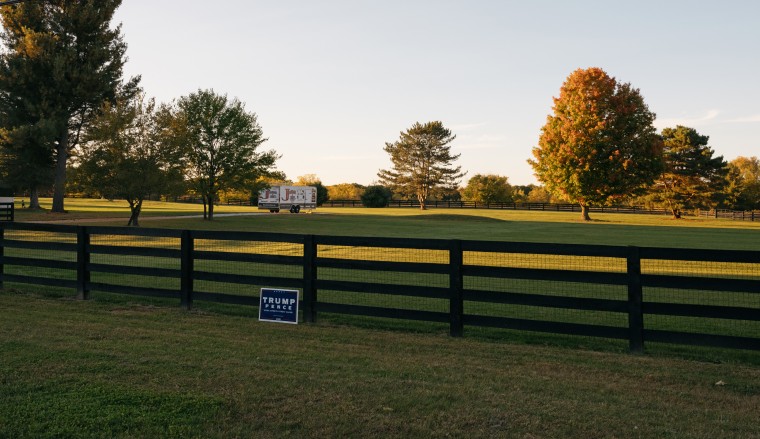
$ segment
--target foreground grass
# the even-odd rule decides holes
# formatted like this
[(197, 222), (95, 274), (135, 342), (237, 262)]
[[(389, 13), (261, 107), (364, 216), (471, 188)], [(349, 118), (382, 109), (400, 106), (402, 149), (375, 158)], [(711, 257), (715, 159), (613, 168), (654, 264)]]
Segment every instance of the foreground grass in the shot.
[(121, 300), (79, 302), (4, 291), (0, 295), (0, 437), (445, 437), (702, 437), (707, 438), (760, 437), (760, 368), (742, 364), (722, 364), (487, 342), (482, 340), (448, 338), (445, 334), (392, 332), (324, 324), (292, 326), (260, 323), (253, 318), (135, 304)]

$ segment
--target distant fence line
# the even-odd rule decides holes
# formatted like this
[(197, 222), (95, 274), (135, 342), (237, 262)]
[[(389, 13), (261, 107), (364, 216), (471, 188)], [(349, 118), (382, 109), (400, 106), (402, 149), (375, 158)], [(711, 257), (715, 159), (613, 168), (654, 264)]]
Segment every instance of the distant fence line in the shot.
[[(491, 209), (572, 212), (581, 212), (579, 204), (567, 203), (539, 203), (517, 202), (503, 203), (499, 202), (489, 203), (470, 201), (446, 201), (435, 200), (426, 202), (426, 207), (433, 208)], [(760, 210), (742, 211), (723, 209), (712, 209), (706, 210), (700, 209), (696, 211), (697, 216), (703, 217), (729, 219), (741, 221), (760, 221)], [(589, 206), (589, 212), (661, 215), (672, 215), (671, 210), (664, 208), (651, 208), (643, 206)], [(364, 207), (361, 200), (327, 200), (321, 206), (326, 207), (351, 207), (360, 208)], [(257, 206), (256, 200), (246, 199), (233, 199), (216, 200), (216, 205)], [(403, 208), (420, 208), (420, 203), (416, 200), (390, 200), (388, 207)], [(202, 204), (202, 198), (194, 196), (171, 197), (171, 201), (198, 204)], [(66, 197), (78, 198), (82, 196), (74, 194)], [(158, 200), (162, 197), (150, 197), (151, 200)]]
[(466, 327), (484, 327), (627, 340), (631, 352), (643, 352), (645, 341), (760, 350), (760, 251), (736, 251), (425, 239), (325, 236), (248, 232), (178, 230), (15, 223), (0, 223), (0, 289), (6, 282), (72, 288), (80, 299), (88, 299), (93, 291), (176, 299), (188, 310), (196, 300), (258, 307), (257, 287), (299, 288), (304, 322), (315, 322), (319, 313), (342, 314), (447, 323), (451, 336), (461, 336)]
[(760, 211), (736, 211), (720, 209), (714, 209), (710, 210), (700, 210), (698, 215), (704, 217), (729, 219), (741, 221), (760, 221)]
[[(433, 208), (491, 209), (516, 210), (554, 211), (567, 212), (580, 212), (582, 208), (576, 203), (535, 203), (513, 202), (498, 202), (488, 203), (472, 201), (434, 201), (426, 201), (426, 207)], [(589, 212), (629, 213), (663, 215), (671, 212), (666, 209), (654, 209), (638, 206), (589, 206)], [(361, 200), (328, 200), (322, 205), (332, 207), (363, 207)], [(390, 200), (388, 207), (406, 208), (420, 208), (420, 203), (416, 200)]]

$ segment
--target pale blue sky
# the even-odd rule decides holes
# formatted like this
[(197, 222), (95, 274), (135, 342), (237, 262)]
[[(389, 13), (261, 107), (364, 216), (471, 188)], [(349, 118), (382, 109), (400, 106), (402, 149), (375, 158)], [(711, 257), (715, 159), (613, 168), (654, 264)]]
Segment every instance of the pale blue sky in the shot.
[(760, 2), (737, 0), (717, 2), (669, 1), (451, 1), (278, 0), (274, 1), (124, 0), (115, 20), (122, 23), (128, 50), (127, 75), (141, 74), (146, 92), (164, 103), (203, 87), (241, 99), (257, 115), (268, 142), (263, 145), (282, 154), (278, 167), (291, 179), (313, 172), (327, 185), (348, 182), (367, 184), (376, 179), (377, 170), (391, 166), (383, 147), (414, 123), (440, 120), (457, 135), (452, 151), (462, 155), (458, 162), (468, 173), (463, 182), (477, 173), (505, 174), (513, 185), (537, 182), (527, 161), (563, 82), (574, 69), (599, 66), (618, 79), (639, 88), (651, 110), (657, 114), (657, 128), (686, 124), (709, 136), (714, 150), (729, 160), (739, 156), (760, 156), (760, 24)]

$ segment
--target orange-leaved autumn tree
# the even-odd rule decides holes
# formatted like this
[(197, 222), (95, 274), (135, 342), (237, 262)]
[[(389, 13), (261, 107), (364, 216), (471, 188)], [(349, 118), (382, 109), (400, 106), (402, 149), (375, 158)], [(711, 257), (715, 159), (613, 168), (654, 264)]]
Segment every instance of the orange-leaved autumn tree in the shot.
[(537, 177), (549, 191), (560, 197), (580, 204), (583, 220), (589, 220), (588, 205), (602, 205), (626, 196), (641, 192), (652, 183), (662, 168), (662, 143), (653, 124), (655, 116), (648, 108), (639, 92), (628, 83), (619, 83), (599, 67), (575, 70), (562, 85), (559, 97), (554, 99), (553, 114), (549, 115), (541, 133), (538, 146), (533, 149), (534, 160), (529, 160)]

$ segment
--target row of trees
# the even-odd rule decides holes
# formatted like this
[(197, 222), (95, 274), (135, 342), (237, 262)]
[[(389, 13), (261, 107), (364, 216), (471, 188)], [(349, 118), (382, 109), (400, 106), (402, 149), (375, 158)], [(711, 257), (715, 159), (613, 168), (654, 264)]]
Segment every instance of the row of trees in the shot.
[(243, 103), (210, 90), (199, 90), (168, 104), (159, 105), (144, 96), (139, 86), (140, 77), (123, 79), (126, 47), (119, 27), (109, 25), (121, 0), (75, 1), (47, 0), (21, 3), (1, 9), (3, 29), (0, 37), (6, 49), (0, 55), (0, 173), (3, 181), (30, 193), (30, 208), (39, 207), (38, 196), (40, 188), (53, 187), (53, 212), (64, 212), (64, 197), (71, 168), (76, 173), (74, 181), (79, 189), (108, 198), (126, 199), (131, 207), (130, 225), (138, 225), (143, 200), (149, 195), (189, 189), (204, 199), (204, 218), (213, 219), (214, 203), (221, 191), (255, 187), (261, 176), (283, 177), (273, 168), (278, 157), (274, 151), (260, 151), (259, 147), (266, 141), (255, 114), (246, 111)]
[(221, 192), (256, 187), (261, 176), (280, 177), (273, 167), (278, 157), (274, 151), (260, 151), (260, 145), (266, 141), (255, 114), (247, 112), (242, 102), (217, 94), (210, 90), (201, 90), (180, 98), (171, 104), (158, 105), (140, 94), (133, 99), (106, 106), (90, 127), (78, 151), (75, 180), (80, 190), (96, 193), (110, 199), (116, 198), (128, 200), (131, 211), (129, 225), (137, 226), (143, 202), (150, 195), (191, 191), (203, 198), (204, 218), (213, 219), (215, 202)]
[[(667, 197), (684, 198), (689, 197), (688, 202), (679, 199), (682, 208), (694, 208), (717, 207), (736, 210), (753, 210), (760, 209), (760, 160), (756, 157), (739, 157), (727, 163), (727, 171), (724, 180), (717, 179), (715, 186), (721, 190), (701, 192), (701, 196), (691, 196), (691, 192), (678, 193), (664, 185), (660, 186), (652, 185), (645, 194), (618, 200), (620, 204), (669, 207)], [(545, 187), (537, 185), (511, 185), (507, 176), (492, 174), (476, 174), (469, 179), (464, 187), (460, 187), (456, 192), (441, 191), (435, 200), (456, 200), (473, 201), (484, 204), (507, 203), (543, 203), (566, 202), (567, 200), (551, 194)], [(363, 200), (366, 191), (374, 186), (366, 187), (356, 183), (344, 183), (326, 187), (330, 200)], [(388, 194), (387, 199), (407, 199), (411, 197), (392, 193), (389, 188), (382, 186)], [(662, 179), (669, 182), (675, 178), (671, 176), (669, 180)], [(380, 207), (386, 204), (380, 204), (372, 207)], [(690, 187), (682, 183), (680, 187)]]
[[(649, 110), (638, 90), (627, 83), (621, 83), (599, 68), (577, 69), (565, 81), (541, 132), (538, 146), (533, 149), (533, 159), (528, 160), (549, 196), (555, 199), (579, 203), (583, 220), (589, 220), (588, 207), (622, 202), (636, 198), (668, 207), (677, 219), (685, 209), (723, 204), (743, 208), (757, 208), (760, 203), (757, 158), (739, 158), (731, 166), (708, 145), (709, 138), (689, 127), (679, 126), (664, 129), (659, 134), (654, 126), (655, 114)], [(417, 123), (401, 134), (399, 140), (385, 145), (393, 166), (391, 170), (379, 170), (380, 182), (402, 196), (416, 197), (424, 210), (426, 200), (432, 196), (444, 199), (456, 192), (459, 181), (465, 174), (453, 163), (460, 155), (451, 155), (451, 142), (457, 137), (436, 120), (425, 124)], [(490, 175), (475, 175), (462, 191), (462, 198), (482, 202), (513, 201), (521, 195), (512, 190), (505, 177)]]
[[(38, 189), (53, 186), (53, 212), (63, 212), (68, 168), (73, 163), (79, 188), (107, 197), (127, 199), (132, 210), (130, 224), (137, 225), (143, 199), (150, 194), (189, 190), (203, 198), (205, 217), (213, 218), (214, 202), (222, 191), (244, 191), (255, 194), (264, 177), (284, 179), (275, 169), (276, 153), (258, 150), (265, 140), (255, 114), (247, 112), (240, 101), (203, 89), (162, 106), (144, 97), (139, 86), (140, 77), (123, 79), (126, 48), (120, 28), (109, 25), (121, 0), (77, 1), (46, 0), (16, 4), (1, 9), (3, 29), (0, 35), (5, 48), (0, 57), (0, 178), (30, 192), (30, 207), (38, 207)], [(608, 75), (600, 68), (573, 71), (562, 86), (529, 162), (544, 187), (511, 188), (505, 176), (475, 175), (460, 193), (459, 184), (465, 173), (454, 163), (460, 156), (451, 152), (451, 144), (457, 137), (439, 121), (416, 123), (385, 147), (393, 166), (378, 172), (379, 183), (400, 197), (417, 198), (423, 210), (429, 198), (489, 201), (549, 198), (580, 203), (584, 220), (588, 218), (588, 205), (617, 203), (635, 197), (669, 206), (677, 218), (683, 209), (721, 203), (741, 208), (758, 208), (760, 188), (757, 158), (742, 159), (729, 165), (708, 146), (708, 138), (690, 127), (676, 126), (657, 133), (653, 125), (654, 117), (637, 89)], [(302, 182), (320, 187), (322, 200), (328, 195), (319, 181)], [(379, 189), (372, 192), (380, 195), (388, 193)]]
[[(709, 138), (688, 127), (665, 128), (659, 135), (654, 127), (655, 114), (649, 110), (638, 90), (627, 83), (621, 83), (599, 68), (577, 69), (568, 77), (554, 101), (553, 112), (542, 129), (538, 146), (533, 149), (534, 159), (529, 160), (538, 178), (551, 193), (580, 204), (584, 221), (589, 219), (588, 206), (592, 204), (600, 205), (612, 203), (635, 196), (645, 196), (668, 207), (675, 218), (679, 218), (683, 209), (706, 206), (725, 200), (727, 192), (729, 168), (722, 156), (716, 156), (708, 143)], [(739, 175), (733, 175), (734, 180), (739, 182)]]

